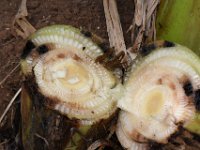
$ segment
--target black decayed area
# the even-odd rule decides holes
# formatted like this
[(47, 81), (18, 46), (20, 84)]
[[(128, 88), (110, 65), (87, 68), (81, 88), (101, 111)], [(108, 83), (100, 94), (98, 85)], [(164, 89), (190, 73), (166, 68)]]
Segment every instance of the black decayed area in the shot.
[(166, 47), (174, 47), (176, 45), (172, 42), (168, 41), (164, 41), (164, 42), (163, 46)]
[(196, 90), (198, 91), (195, 91), (194, 99), (194, 103), (197, 110), (200, 111), (200, 89)]
[(87, 47), (82, 47), (83, 52), (86, 48)]
[(108, 43), (103, 42), (103, 43), (98, 44), (98, 45), (101, 49), (103, 52), (104, 53), (107, 51), (109, 51), (107, 50), (111, 48), (109, 47)]
[(48, 52), (49, 49), (48, 48), (46, 45), (42, 45), (40, 46), (36, 49), (37, 51), (40, 55), (45, 53)]
[(81, 33), (86, 37), (91, 37), (92, 36), (91, 32), (82, 30)]
[(142, 47), (139, 51), (139, 52), (142, 56), (146, 56), (152, 52), (152, 51), (156, 49), (156, 44), (152, 43), (154, 44), (151, 44), (143, 46)]
[(28, 40), (24, 48), (22, 53), (21, 58), (24, 59), (29, 55), (33, 48), (34, 49), (36, 47), (33, 43), (32, 41)]
[(191, 83), (192, 82), (187, 81), (189, 82), (186, 82), (183, 86), (183, 88), (185, 92), (186, 96), (189, 96), (193, 94), (193, 87)]
[(160, 41), (146, 45), (142, 46), (140, 50), (139, 51), (139, 52), (143, 57), (146, 56), (151, 53), (151, 52), (157, 48), (165, 47), (165, 48), (169, 47), (173, 47), (176, 45), (172, 42), (168, 41)]

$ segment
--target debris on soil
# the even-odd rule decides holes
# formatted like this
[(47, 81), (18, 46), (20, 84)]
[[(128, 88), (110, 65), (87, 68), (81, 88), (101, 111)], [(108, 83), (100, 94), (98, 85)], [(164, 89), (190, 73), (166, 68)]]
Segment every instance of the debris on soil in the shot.
[(27, 0), (22, 0), (21, 4), (17, 13), (15, 16), (15, 17), (12, 24), (13, 34), (15, 35), (16, 33), (16, 36), (20, 36), (24, 39), (25, 39), (37, 30), (29, 23), (29, 21), (25, 18), (28, 16), (27, 5), (26, 7)]
[(0, 125), (2, 121), (7, 113), (11, 107), (13, 103), (19, 95), (21, 91), (21, 87), (16, 93), (11, 100), (3, 113), (0, 118)]

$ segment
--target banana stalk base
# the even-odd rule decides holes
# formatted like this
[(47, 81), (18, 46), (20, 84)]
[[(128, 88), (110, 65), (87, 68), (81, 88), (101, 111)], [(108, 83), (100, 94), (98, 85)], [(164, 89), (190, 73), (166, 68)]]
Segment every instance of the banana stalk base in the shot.
[(55, 111), (45, 107), (45, 100), (49, 98), (43, 96), (38, 90), (37, 86), (34, 82), (33, 77), (27, 77), (24, 82), (22, 89), (21, 100), (21, 105), (22, 127), (22, 138), (23, 148), (27, 150), (47, 150), (45, 149), (52, 150), (84, 150), (95, 141), (99, 139), (104, 139), (108, 136), (110, 127), (113, 124), (115, 124), (116, 118), (116, 113), (112, 115), (109, 119), (103, 120), (93, 125), (89, 126), (79, 125), (78, 120), (66, 118), (68, 117), (62, 115)]

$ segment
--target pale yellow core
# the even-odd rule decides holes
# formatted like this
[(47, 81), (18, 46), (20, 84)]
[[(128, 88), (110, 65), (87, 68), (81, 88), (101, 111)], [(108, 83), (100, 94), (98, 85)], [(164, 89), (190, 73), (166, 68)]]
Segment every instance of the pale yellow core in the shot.
[(81, 63), (75, 61), (75, 60), (70, 59), (62, 62), (62, 66), (60, 62), (59, 65), (60, 66), (56, 66), (57, 72), (64, 72), (59, 75), (58, 73), (57, 81), (58, 79), (60, 83), (68, 89), (69, 89), (73, 90), (78, 89), (85, 85), (89, 79), (88, 71), (85, 68)]
[(156, 90), (152, 90), (152, 92), (151, 90), (145, 98), (145, 100), (143, 110), (145, 116), (155, 116), (163, 109), (164, 101), (164, 97), (162, 91)]

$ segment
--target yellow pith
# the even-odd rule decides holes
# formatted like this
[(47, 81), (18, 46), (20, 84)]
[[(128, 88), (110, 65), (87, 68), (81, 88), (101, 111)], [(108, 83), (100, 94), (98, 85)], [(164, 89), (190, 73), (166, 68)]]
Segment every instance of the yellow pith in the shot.
[(154, 90), (152, 91), (145, 97), (145, 101), (143, 111), (145, 116), (154, 116), (158, 114), (160, 114), (158, 113), (162, 110), (164, 103), (164, 98), (162, 93), (163, 92), (158, 90)]
[[(59, 77), (57, 78), (63, 86), (64, 86), (69, 89), (78, 89), (82, 86), (87, 82), (89, 77), (88, 72), (80, 63), (76, 62), (73, 60), (68, 60), (62, 63), (62, 71), (66, 72), (64, 73), (66, 74), (62, 77)], [(61, 67), (56, 68), (59, 70), (60, 68)]]

